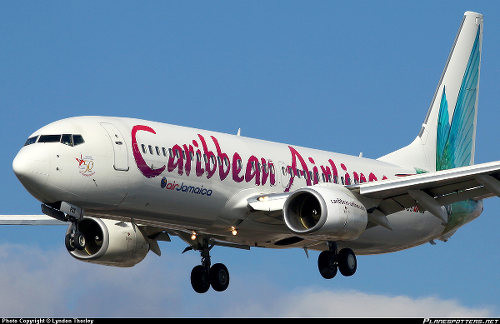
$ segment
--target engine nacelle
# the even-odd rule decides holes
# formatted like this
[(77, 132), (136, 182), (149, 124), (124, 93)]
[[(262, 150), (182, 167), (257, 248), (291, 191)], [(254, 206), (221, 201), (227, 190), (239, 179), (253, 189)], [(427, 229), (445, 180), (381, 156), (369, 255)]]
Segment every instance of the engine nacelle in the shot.
[(353, 240), (359, 237), (366, 228), (368, 220), (367, 211), (365, 207), (348, 189), (341, 185), (331, 184), (300, 188), (292, 193), (285, 202), (283, 208), (284, 220), (288, 228), (293, 232), (299, 235), (310, 234), (317, 236), (321, 236), (329, 240)]
[[(135, 265), (144, 259), (150, 248), (147, 240), (137, 226), (130, 223), (90, 217), (84, 217), (79, 223), (78, 228), (85, 238), (85, 249), (69, 251), (72, 256), (79, 260), (94, 263), (112, 266), (125, 267), (130, 267)], [(72, 232), (72, 225), (67, 229), (67, 234)]]

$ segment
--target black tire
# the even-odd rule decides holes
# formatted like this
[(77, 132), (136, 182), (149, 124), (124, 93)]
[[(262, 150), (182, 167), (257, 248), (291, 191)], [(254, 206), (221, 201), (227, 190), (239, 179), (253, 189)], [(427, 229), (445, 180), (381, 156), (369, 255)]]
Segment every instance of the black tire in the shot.
[(75, 247), (73, 237), (71, 233), (65, 236), (65, 245), (68, 251), (71, 252), (75, 250)]
[(332, 251), (325, 251), (321, 252), (318, 258), (318, 267), (319, 271), (323, 278), (327, 279), (331, 279), (334, 278), (337, 273), (337, 269), (336, 258), (335, 253)]
[(210, 279), (210, 283), (212, 287), (215, 291), (221, 292), (226, 290), (229, 284), (229, 273), (225, 265), (221, 263), (215, 263), (210, 269), (209, 275)]
[(79, 250), (84, 250), (86, 242), (85, 237), (82, 233), (75, 233), (73, 240), (75, 248)]
[(203, 293), (207, 292), (210, 287), (209, 274), (206, 268), (200, 265), (198, 265), (192, 269), (191, 276), (191, 284), (194, 290), (198, 293)]
[(338, 266), (340, 271), (342, 275), (347, 276), (351, 276), (356, 272), (357, 268), (357, 261), (356, 257), (354, 253), (351, 249), (347, 248), (343, 248), (338, 254)]

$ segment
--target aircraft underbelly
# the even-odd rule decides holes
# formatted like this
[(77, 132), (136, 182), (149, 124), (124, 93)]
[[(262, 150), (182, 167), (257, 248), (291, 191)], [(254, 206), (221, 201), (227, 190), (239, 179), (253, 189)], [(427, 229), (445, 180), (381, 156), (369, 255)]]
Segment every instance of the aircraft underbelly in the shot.
[(392, 230), (379, 226), (375, 226), (368, 229), (356, 240), (344, 243), (351, 248), (358, 254), (374, 254), (398, 251), (425, 243), (439, 236), (443, 233), (444, 227), (440, 220), (428, 212), (423, 212), (402, 211), (388, 216)]

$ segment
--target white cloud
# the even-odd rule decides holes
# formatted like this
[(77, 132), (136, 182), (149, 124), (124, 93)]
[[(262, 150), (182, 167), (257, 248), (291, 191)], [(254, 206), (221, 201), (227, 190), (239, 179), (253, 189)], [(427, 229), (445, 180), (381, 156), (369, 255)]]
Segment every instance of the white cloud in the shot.
[(406, 296), (391, 296), (379, 294), (372, 294), (355, 291), (338, 291), (314, 290), (310, 288), (294, 290), (291, 294), (284, 294), (276, 299), (270, 299), (264, 302), (246, 304), (235, 312), (242, 316), (251, 316), (256, 313), (263, 316), (310, 317), (485, 317), (492, 316), (492, 311), (486, 308), (472, 308), (464, 306), (454, 300), (446, 300), (435, 297), (414, 298)]
[(31, 316), (148, 317), (188, 316), (243, 317), (447, 317), (460, 317), (464, 316), (483, 317), (493, 316), (492, 310), (484, 307), (476, 308), (464, 306), (457, 301), (431, 297), (415, 298), (407, 296), (392, 296), (354, 291), (328, 291), (323, 289), (305, 288), (288, 290), (275, 286), (265, 278), (249, 280), (253, 274), (238, 273), (233, 276), (230, 288), (224, 293), (210, 292), (201, 296), (190, 289), (189, 271), (200, 259), (194, 254), (181, 256), (175, 253), (166, 253), (160, 258), (150, 255), (136, 267), (123, 269), (106, 267), (79, 262), (70, 257), (62, 248), (55, 251), (45, 251), (39, 248), (20, 245), (0, 245), (0, 316)]

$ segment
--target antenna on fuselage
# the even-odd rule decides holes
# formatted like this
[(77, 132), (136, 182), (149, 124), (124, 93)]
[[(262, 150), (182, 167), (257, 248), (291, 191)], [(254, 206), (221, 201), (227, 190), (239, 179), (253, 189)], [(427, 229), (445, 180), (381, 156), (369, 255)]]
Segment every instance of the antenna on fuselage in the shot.
[(241, 130), (241, 128), (238, 128), (237, 134), (235, 135), (240, 136)]

